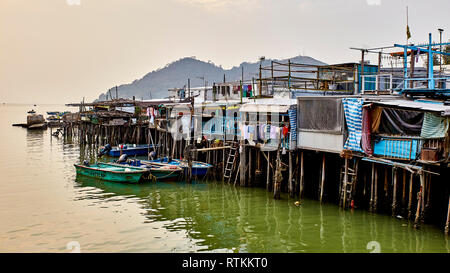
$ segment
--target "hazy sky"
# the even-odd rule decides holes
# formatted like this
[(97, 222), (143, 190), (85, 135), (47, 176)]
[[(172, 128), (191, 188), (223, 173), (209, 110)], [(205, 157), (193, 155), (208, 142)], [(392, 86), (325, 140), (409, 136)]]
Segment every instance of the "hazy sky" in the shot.
[[(89, 102), (112, 86), (130, 82), (143, 76), (147, 73), (182, 57), (193, 56), (205, 61), (210, 60), (226, 69), (245, 61), (256, 61), (260, 55), (269, 58), (287, 58), (299, 55), (307, 55), (328, 63), (359, 61), (360, 53), (349, 49), (349, 47), (375, 47), (405, 42), (406, 6), (409, 6), (409, 21), (413, 42), (426, 41), (430, 31), (438, 41), (437, 28), (443, 28), (450, 32), (450, 0), (224, 0), (0, 0), (0, 102), (53, 103), (79, 102), (84, 95)], [(443, 32), (446, 39), (450, 36)]]

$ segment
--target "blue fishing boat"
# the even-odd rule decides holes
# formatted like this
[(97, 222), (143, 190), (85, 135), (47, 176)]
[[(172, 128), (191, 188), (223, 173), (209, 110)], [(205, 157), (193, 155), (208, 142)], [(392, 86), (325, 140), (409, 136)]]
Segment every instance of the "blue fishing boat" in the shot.
[[(203, 176), (207, 174), (208, 169), (212, 167), (212, 165), (210, 164), (198, 161), (193, 161), (192, 164), (192, 175), (199, 176)], [(148, 162), (167, 164), (181, 167), (182, 168), (183, 168), (186, 172), (189, 167), (187, 161), (182, 161), (178, 159), (170, 159), (166, 157), (162, 158), (160, 158), (155, 160), (151, 160)]]
[[(118, 146), (114, 147), (111, 147), (108, 143), (104, 148), (100, 150), (99, 156), (105, 155), (105, 154), (112, 157), (119, 157), (121, 154), (125, 154), (129, 156), (141, 156), (146, 155), (148, 154), (150, 149), (153, 149), (154, 145), (142, 144), (138, 145), (134, 144), (122, 144)], [(121, 152), (122, 149), (122, 153)]]
[(145, 160), (131, 159), (127, 159), (127, 155), (122, 155), (119, 160), (115, 161), (122, 166), (128, 166), (141, 168), (149, 171), (150, 175), (147, 177), (150, 179), (154, 179), (158, 181), (171, 181), (176, 180), (180, 177), (180, 173), (184, 170), (179, 166), (161, 163), (156, 163)]
[(148, 174), (149, 170), (141, 168), (130, 166), (122, 166), (118, 164), (110, 163), (103, 163), (89, 164), (87, 161), (82, 164), (74, 164), (76, 171), (77, 175), (82, 175), (96, 178), (101, 179), (107, 181), (117, 182), (138, 183), (141, 179), (144, 174)]

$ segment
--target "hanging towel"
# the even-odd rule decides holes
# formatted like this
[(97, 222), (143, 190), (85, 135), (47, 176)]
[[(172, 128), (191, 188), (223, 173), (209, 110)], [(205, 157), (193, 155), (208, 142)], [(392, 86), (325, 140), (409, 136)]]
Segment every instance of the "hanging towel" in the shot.
[(424, 116), (423, 125), (422, 127), (420, 136), (424, 138), (444, 138), (449, 128), (449, 118), (446, 118), (438, 116), (428, 112), (426, 112)]
[(343, 98), (342, 101), (344, 109), (345, 117), (349, 135), (345, 143), (344, 148), (345, 149), (360, 152), (365, 152), (361, 148), (362, 126), (362, 108), (363, 100), (356, 98)]
[(270, 139), (275, 139), (276, 141), (277, 137), (277, 127), (272, 125), (270, 127)]

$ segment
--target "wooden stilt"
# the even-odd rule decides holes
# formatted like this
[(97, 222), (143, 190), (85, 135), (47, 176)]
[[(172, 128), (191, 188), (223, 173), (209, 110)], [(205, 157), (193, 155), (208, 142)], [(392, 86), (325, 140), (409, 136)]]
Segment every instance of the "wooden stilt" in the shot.
[(266, 177), (267, 175), (266, 180), (266, 190), (269, 190), (270, 188), (270, 168), (271, 170), (270, 165), (271, 165), (270, 158), (270, 151), (268, 151), (267, 154), (267, 170)]
[(412, 198), (413, 198), (412, 194), (413, 188), (413, 184), (414, 174), (412, 173), (410, 174), (409, 189), (408, 206), (407, 211), (408, 209), (408, 214), (407, 218), (410, 219), (411, 219), (412, 213), (411, 209), (412, 205)]
[(301, 198), (303, 197), (304, 189), (304, 153), (305, 152), (301, 151), (300, 166), (300, 182), (299, 197)]
[(241, 140), (239, 151), (240, 153), (240, 164), (239, 168), (240, 170), (240, 186), (245, 186), (246, 180), (246, 164), (247, 166), (246, 157), (245, 144), (244, 140)]
[(249, 165), (248, 170), (248, 181), (247, 185), (250, 186), (252, 185), (252, 181), (254, 170), (253, 168), (252, 153), (253, 148), (251, 147), (249, 147), (248, 152), (249, 157), (248, 164)]
[(405, 172), (408, 172), (404, 169), (403, 168), (403, 173), (402, 177), (403, 181), (402, 194), (402, 209), (403, 211), (405, 206), (406, 200), (406, 177), (407, 173)]
[(293, 179), (293, 171), (292, 152), (290, 151), (288, 152), (289, 162), (289, 177), (288, 186), (289, 196), (292, 197), (294, 196)]
[(375, 163), (372, 163), (371, 174), (371, 180), (370, 193), (369, 210), (369, 211), (373, 211), (374, 201), (374, 190), (375, 172)]
[(374, 196), (373, 207), (373, 211), (375, 212), (377, 211), (378, 195), (378, 172), (376, 167), (375, 167), (374, 189)]
[(426, 219), (431, 208), (431, 174), (427, 174), (427, 180), (426, 178), (427, 184), (427, 188), (426, 193), (427, 191), (426, 204), (424, 210), (424, 219)]
[(449, 235), (450, 231), (450, 196), (449, 194), (448, 210), (447, 214), (447, 218), (445, 228), (445, 234)]
[(325, 153), (323, 153), (322, 162), (322, 173), (321, 177), (320, 192), (320, 196), (319, 198), (321, 204), (323, 200), (324, 185), (325, 177)]
[(425, 180), (423, 171), (420, 174), (420, 189), (418, 195), (418, 199), (417, 203), (416, 214), (414, 224), (414, 228), (419, 228), (420, 224), (420, 218), (422, 201), (423, 197), (424, 181)]
[(395, 167), (394, 166), (392, 170), (393, 174), (393, 193), (392, 210), (392, 216), (395, 216), (396, 212), (397, 200), (397, 168)]
[(347, 192), (346, 194), (348, 179), (348, 158), (345, 158), (344, 175), (344, 179), (342, 187), (344, 187), (340, 189), (342, 198), (342, 207), (345, 208), (346, 206), (346, 200)]

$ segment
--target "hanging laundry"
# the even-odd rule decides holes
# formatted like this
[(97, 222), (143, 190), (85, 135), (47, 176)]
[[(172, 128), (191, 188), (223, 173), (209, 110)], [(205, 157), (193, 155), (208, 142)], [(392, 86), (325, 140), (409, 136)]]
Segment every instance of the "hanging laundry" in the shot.
[(279, 128), (273, 125), (271, 125), (270, 128), (270, 139), (275, 139), (276, 141), (277, 137), (277, 132)]

